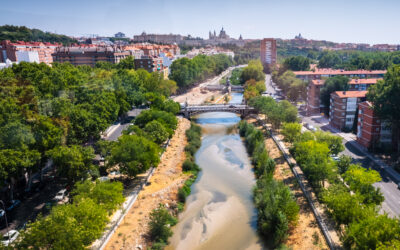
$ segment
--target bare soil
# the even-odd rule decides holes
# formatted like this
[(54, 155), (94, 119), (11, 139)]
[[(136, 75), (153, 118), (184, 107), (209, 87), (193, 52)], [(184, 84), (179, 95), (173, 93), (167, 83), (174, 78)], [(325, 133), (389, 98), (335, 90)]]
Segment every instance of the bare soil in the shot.
[(186, 119), (180, 118), (176, 131), (170, 142), (170, 146), (166, 150), (148, 185), (139, 193), (137, 200), (111, 238), (105, 249), (146, 249), (151, 243), (148, 237), (148, 230), (149, 216), (152, 210), (158, 207), (160, 203), (170, 207), (175, 207), (177, 202), (177, 191), (189, 177), (189, 175), (184, 174), (181, 167), (185, 157), (184, 148), (187, 142), (186, 141), (185, 131), (190, 127), (190, 122)]

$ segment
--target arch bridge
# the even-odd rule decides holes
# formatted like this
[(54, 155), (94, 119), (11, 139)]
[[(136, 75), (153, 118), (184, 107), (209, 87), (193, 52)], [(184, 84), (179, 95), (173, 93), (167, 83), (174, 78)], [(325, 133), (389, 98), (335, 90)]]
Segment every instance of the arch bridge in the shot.
[(186, 105), (180, 109), (180, 114), (184, 115), (185, 118), (190, 118), (191, 116), (203, 113), (212, 112), (229, 112), (238, 114), (244, 117), (250, 114), (256, 113), (256, 110), (254, 108), (244, 104), (215, 104), (213, 105), (207, 104), (203, 105)]

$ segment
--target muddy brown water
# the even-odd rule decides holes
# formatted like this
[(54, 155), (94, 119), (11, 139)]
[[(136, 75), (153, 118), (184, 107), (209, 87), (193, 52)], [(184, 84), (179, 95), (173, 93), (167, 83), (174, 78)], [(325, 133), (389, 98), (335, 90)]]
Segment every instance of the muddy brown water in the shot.
[[(252, 189), (255, 183), (255, 179), (251, 164), (243, 142), (235, 130), (229, 129), (241, 120), (237, 115), (230, 113), (216, 112), (198, 115), (195, 120), (201, 126), (203, 131), (202, 144), (195, 156), (196, 162), (202, 169), (196, 181), (192, 186), (192, 194), (187, 197), (185, 209), (179, 216), (179, 222), (173, 229), (174, 234), (170, 239), (170, 244), (166, 249), (186, 250), (191, 249), (264, 249), (263, 244), (256, 231), (257, 223), (257, 213), (252, 200)], [(231, 102), (237, 102), (242, 96), (234, 96)], [(235, 131), (230, 133), (227, 131)]]

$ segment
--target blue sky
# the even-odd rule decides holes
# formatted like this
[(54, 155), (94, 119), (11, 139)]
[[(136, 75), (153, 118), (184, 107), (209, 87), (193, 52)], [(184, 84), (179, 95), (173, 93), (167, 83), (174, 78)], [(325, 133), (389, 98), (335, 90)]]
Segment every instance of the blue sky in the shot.
[(119, 31), (123, 32), (130, 37), (143, 31), (150, 33), (176, 33), (207, 38), (209, 29), (219, 31), (222, 25), (230, 36), (238, 38), (241, 33), (244, 38), (261, 38), (265, 37), (286, 38), (291, 38), (300, 32), (306, 38), (339, 42), (387, 43), (394, 44), (400, 44), (400, 0), (339, 0), (335, 1), (297, 0), (188, 0), (68, 0), (61, 1), (53, 0), (4, 0), (0, 6), (0, 24), (24, 25), (33, 28), (75, 36), (90, 34), (111, 35)]

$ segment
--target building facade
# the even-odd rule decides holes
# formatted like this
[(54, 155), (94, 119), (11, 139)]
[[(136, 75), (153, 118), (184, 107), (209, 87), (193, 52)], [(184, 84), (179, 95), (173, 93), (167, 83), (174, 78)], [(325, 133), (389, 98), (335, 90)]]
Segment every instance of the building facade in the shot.
[(162, 72), (164, 75), (164, 71), (163, 60), (161, 57), (150, 56), (146, 56), (139, 59), (135, 59), (134, 62), (135, 66), (135, 69), (144, 69), (148, 71), (149, 72)]
[(164, 43), (169, 44), (176, 43), (180, 43), (183, 39), (184, 38), (180, 35), (174, 34), (146, 34), (144, 31), (142, 34), (138, 35), (134, 35), (134, 36), (133, 40), (136, 42), (145, 42)]
[(307, 82), (311, 80), (316, 80), (326, 78), (328, 78), (340, 75), (349, 77), (350, 78), (383, 78), (383, 77), (386, 72), (386, 70), (356, 70), (352, 71), (338, 70), (328, 68), (326, 69), (315, 68), (313, 71), (296, 71), (292, 72), (296, 75), (297, 78), (302, 79), (302, 80)]
[(62, 44), (57, 44), (38, 42), (27, 42), (19, 41), (14, 43), (7, 40), (1, 41), (0, 50), (0, 62), (4, 62), (8, 59), (13, 62), (19, 62), (23, 61), (32, 62), (51, 64), (53, 61), (52, 53)]
[(367, 79), (351, 79), (349, 82), (349, 89), (350, 91), (363, 90), (368, 90), (369, 87), (377, 83), (381, 78), (371, 78)]
[(307, 97), (306, 112), (308, 116), (320, 114), (323, 107), (322, 106), (320, 100), (320, 89), (324, 84), (325, 80), (311, 80), (307, 88)]
[(123, 59), (131, 55), (130, 51), (124, 51), (116, 47), (104, 46), (87, 47), (85, 46), (76, 46), (74, 47), (61, 47), (57, 48), (53, 55), (53, 61), (62, 63), (65, 62), (69, 62), (75, 66), (82, 65), (88, 65), (93, 67), (97, 62), (102, 61), (113, 63), (113, 64), (118, 63)]
[(331, 94), (330, 102), (329, 119), (329, 123), (331, 126), (340, 130), (348, 130), (352, 128), (354, 124), (354, 120), (355, 120), (357, 108), (358, 103), (365, 101), (365, 97), (368, 91), (337, 91), (332, 93)]
[(376, 116), (371, 102), (366, 101), (359, 103), (359, 109), (357, 127), (357, 142), (364, 147), (368, 149), (373, 149), (380, 146), (386, 145), (390, 145), (392, 141), (392, 134), (391, 127), (386, 123)]
[(261, 61), (263, 65), (269, 65), (276, 64), (277, 60), (277, 51), (276, 40), (272, 38), (263, 38), (265, 39), (261, 40), (261, 48), (260, 55)]

